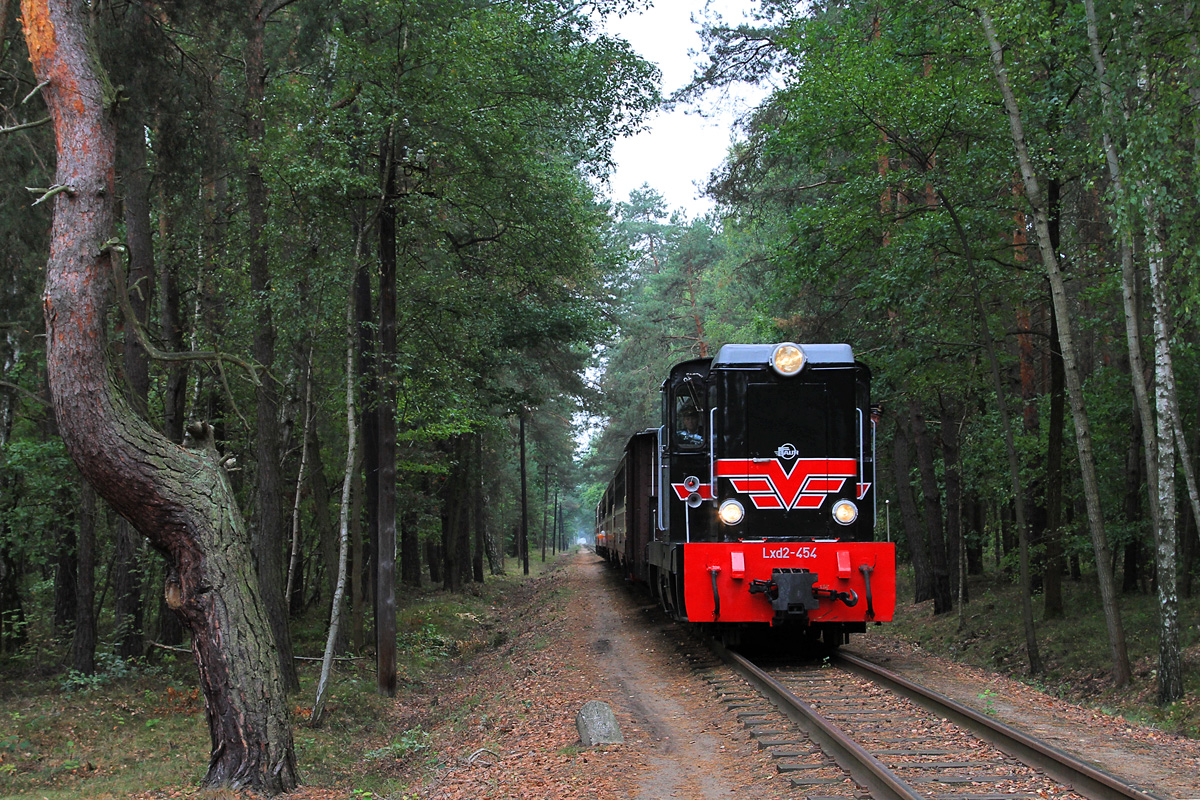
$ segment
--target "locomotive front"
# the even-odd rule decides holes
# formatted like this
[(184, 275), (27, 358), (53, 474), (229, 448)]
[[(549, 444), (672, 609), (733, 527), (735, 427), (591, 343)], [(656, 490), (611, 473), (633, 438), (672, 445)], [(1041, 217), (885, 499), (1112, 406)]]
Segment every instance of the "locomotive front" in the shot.
[(854, 358), (849, 344), (780, 344), (725, 345), (715, 358), (679, 363), (663, 385), (663, 425), (660, 429), (657, 528), (648, 549), (649, 580), (663, 604), (679, 619), (731, 626), (796, 626), (835, 645), (870, 622), (890, 620), (894, 611), (895, 561), (893, 544), (875, 542), (874, 429), (870, 401), (870, 370)]

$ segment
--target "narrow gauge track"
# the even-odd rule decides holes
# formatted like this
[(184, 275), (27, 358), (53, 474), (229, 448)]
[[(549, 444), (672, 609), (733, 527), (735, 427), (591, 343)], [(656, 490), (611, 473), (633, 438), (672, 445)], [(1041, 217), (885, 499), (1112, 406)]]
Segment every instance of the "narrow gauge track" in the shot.
[[(845, 653), (819, 665), (762, 667), (714, 642), (716, 653), (775, 708), (756, 708), (753, 700), (730, 704), (749, 726), (761, 721), (763, 726), (753, 733), (762, 748), (776, 749), (779, 768), (813, 800), (846, 797), (821, 788), (846, 781), (828, 776), (829, 762), (811, 759), (795, 737), (769, 727), (769, 720), (780, 712), (792, 721), (857, 785), (866, 789), (873, 800), (1060, 800), (1163, 800), (1097, 769), (1067, 753), (889, 671)], [(713, 687), (729, 701), (738, 699), (737, 688), (727, 684)]]

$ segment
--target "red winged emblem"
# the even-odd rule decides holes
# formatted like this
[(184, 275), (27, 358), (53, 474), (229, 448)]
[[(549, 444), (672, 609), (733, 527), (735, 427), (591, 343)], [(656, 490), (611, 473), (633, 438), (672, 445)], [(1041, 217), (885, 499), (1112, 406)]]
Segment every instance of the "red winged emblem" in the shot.
[[(687, 500), (690, 495), (690, 492), (684, 483), (675, 483), (671, 485), (679, 500)], [(713, 500), (712, 487), (706, 483), (698, 486), (695, 490), (702, 500)]]
[[(857, 477), (857, 462), (854, 458), (798, 459), (788, 471), (780, 459), (721, 459), (716, 462), (717, 476), (729, 479), (735, 491), (749, 495), (755, 508), (785, 510), (796, 508), (814, 510), (819, 509), (828, 495), (841, 491), (846, 481)], [(860, 500), (865, 496), (870, 484), (858, 482), (856, 496)]]

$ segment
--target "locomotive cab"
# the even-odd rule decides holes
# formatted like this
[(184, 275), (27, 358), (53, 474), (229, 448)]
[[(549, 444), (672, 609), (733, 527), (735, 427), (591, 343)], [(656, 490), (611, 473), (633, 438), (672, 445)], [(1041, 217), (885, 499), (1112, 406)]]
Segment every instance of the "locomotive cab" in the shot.
[(658, 433), (657, 527), (648, 548), (649, 582), (666, 608), (678, 619), (732, 626), (799, 626), (837, 643), (849, 631), (865, 629), (865, 622), (891, 619), (894, 607), (894, 546), (874, 541), (874, 426), (870, 412), (870, 369), (855, 360), (849, 344), (726, 344), (715, 357), (677, 364), (662, 386), (663, 423)]

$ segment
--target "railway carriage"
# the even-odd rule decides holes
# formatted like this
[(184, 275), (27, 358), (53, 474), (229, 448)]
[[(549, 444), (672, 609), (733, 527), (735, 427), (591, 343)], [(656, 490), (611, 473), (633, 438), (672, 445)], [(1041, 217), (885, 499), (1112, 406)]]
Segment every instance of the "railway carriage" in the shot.
[(891, 620), (895, 603), (895, 556), (893, 544), (875, 541), (874, 422), (870, 400), (870, 372), (846, 344), (735, 344), (723, 346), (715, 357), (676, 364), (662, 386), (662, 425), (634, 435), (597, 511), (597, 549), (633, 579), (645, 582), (665, 609), (676, 619), (715, 625), (727, 641), (736, 642), (750, 632), (776, 638), (822, 639), (833, 647), (869, 623)]

